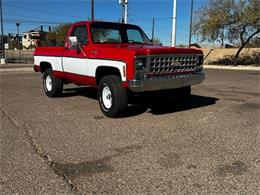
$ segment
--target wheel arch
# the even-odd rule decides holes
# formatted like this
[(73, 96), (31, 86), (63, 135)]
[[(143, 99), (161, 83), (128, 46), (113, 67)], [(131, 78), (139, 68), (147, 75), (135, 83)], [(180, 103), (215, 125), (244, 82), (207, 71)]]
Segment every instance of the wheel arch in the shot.
[(52, 67), (51, 63), (46, 61), (42, 61), (41, 63), (40, 61), (40, 67), (41, 73), (45, 72), (46, 70), (50, 68), (51, 70), (52, 68)]
[(97, 86), (98, 85), (102, 77), (106, 76), (107, 75), (116, 75), (120, 77), (122, 81), (122, 76), (120, 71), (119, 68), (115, 67), (107, 66), (101, 66), (97, 67), (95, 74), (96, 82)]

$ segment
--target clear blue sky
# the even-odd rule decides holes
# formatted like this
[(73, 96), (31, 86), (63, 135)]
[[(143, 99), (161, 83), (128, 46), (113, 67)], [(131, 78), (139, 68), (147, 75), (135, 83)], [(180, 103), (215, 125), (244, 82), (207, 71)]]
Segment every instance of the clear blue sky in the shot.
[[(23, 32), (36, 28), (43, 24), (48, 25), (55, 26), (55, 23), (66, 22), (72, 22), (85, 20), (90, 17), (90, 0), (3, 0), (4, 33), (17, 33), (15, 22), (21, 22), (20, 31)], [(155, 27), (155, 36), (159, 38), (163, 43), (165, 45), (169, 45), (171, 37), (171, 19), (161, 19), (164, 18), (172, 18), (172, 8), (173, 0), (129, 0), (129, 23), (137, 24), (142, 27), (149, 37), (151, 37), (152, 25), (152, 18), (156, 18)], [(190, 0), (177, 0), (177, 44), (188, 44), (189, 25)], [(95, 18), (98, 19), (108, 21), (119, 21), (122, 11), (121, 7), (118, 2), (118, 0), (95, 0)], [(208, 0), (194, 0), (194, 11), (200, 8), (207, 3)], [(194, 37), (192, 41), (196, 41), (196, 37)], [(43, 27), (47, 30), (48, 27)]]

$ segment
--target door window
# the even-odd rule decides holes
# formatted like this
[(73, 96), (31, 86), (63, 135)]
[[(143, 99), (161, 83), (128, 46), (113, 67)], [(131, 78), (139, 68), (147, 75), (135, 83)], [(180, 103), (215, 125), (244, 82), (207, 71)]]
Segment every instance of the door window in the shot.
[(76, 36), (79, 43), (83, 45), (86, 45), (88, 42), (88, 38), (87, 27), (85, 26), (76, 26), (71, 34), (71, 36)]
[(142, 35), (141, 32), (135, 29), (127, 29), (127, 35), (129, 44), (130, 43), (144, 43), (144, 40)]
[(98, 28), (93, 28), (92, 31), (94, 43), (120, 43), (122, 42), (121, 37), (120, 30), (118, 29), (114, 29)]

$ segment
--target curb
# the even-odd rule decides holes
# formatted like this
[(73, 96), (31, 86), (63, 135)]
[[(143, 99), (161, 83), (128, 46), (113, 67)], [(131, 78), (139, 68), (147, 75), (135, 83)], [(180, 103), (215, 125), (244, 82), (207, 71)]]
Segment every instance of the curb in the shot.
[(6, 69), (19, 68), (33, 68), (33, 66), (29, 65), (25, 66), (27, 65), (11, 65), (13, 66), (7, 65), (0, 65), (0, 69)]
[(213, 65), (203, 65), (203, 68), (208, 69), (215, 69), (230, 70), (241, 70), (256, 71), (260, 71), (260, 67), (250, 66), (229, 66)]
[(34, 72), (32, 67), (24, 67), (22, 68), (0, 68), (0, 72)]

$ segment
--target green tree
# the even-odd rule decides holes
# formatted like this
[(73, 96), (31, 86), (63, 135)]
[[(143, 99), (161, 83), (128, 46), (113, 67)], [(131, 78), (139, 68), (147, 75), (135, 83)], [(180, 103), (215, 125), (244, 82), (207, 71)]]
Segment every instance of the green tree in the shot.
[(255, 37), (259, 35), (260, 29), (260, 0), (211, 0), (208, 5), (207, 5), (199, 11), (198, 11), (195, 24), (193, 29), (195, 33), (199, 33), (202, 37), (202, 41), (219, 41), (223, 43), (224, 39), (230, 42), (230, 43), (238, 45), (239, 47), (235, 56), (236, 62), (237, 64), (239, 57), (240, 53), (245, 46)]

